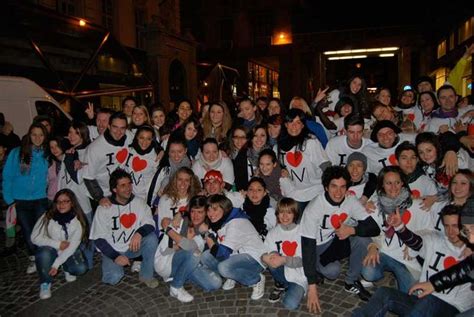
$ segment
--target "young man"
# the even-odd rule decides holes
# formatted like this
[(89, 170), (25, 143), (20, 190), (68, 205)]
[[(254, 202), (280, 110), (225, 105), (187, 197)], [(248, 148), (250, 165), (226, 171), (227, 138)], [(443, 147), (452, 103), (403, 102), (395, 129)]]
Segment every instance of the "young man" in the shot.
[(418, 159), (417, 149), (415, 145), (406, 141), (397, 146), (395, 153), (398, 165), (405, 176), (413, 197), (416, 198), (421, 198), (436, 201), (437, 190), (436, 185), (430, 177), (424, 174), (424, 172), (418, 164), (419, 158)]
[(429, 122), (427, 126), (426, 131), (435, 133), (440, 134), (445, 132), (450, 131), (454, 132), (455, 125), (462, 119), (457, 110), (456, 105), (458, 98), (455, 90), (453, 86), (447, 85), (443, 85), (438, 89), (437, 94), (438, 99), (440, 107), (432, 112), (432, 118)]
[(338, 165), (343, 166), (347, 163), (347, 159), (350, 154), (354, 152), (363, 152), (364, 147), (372, 142), (369, 139), (363, 138), (364, 124), (364, 119), (357, 115), (350, 115), (344, 119), (344, 123), (345, 135), (338, 136), (330, 139), (326, 147), (326, 152), (330, 161), (331, 161), (332, 165)]
[(128, 146), (132, 141), (132, 137), (126, 133), (127, 129), (127, 120), (125, 114), (118, 112), (110, 116), (108, 129), (92, 143), (88, 147), (86, 151), (86, 164), (84, 168), (83, 176), (85, 184), (92, 198), (100, 204), (110, 206), (110, 200), (106, 197), (110, 196), (109, 183), (110, 174), (116, 169), (126, 164), (128, 159), (130, 158)]
[[(96, 125), (88, 125), (90, 139), (93, 141), (96, 139), (105, 132), (108, 127), (109, 123), (110, 116), (114, 113), (113, 110), (106, 108), (99, 108), (96, 115), (95, 121)], [(93, 111), (92, 109), (92, 113), (93, 115)]]
[(335, 280), (339, 275), (341, 268), (339, 260), (349, 257), (349, 268), (345, 281), (345, 291), (358, 294), (361, 299), (366, 300), (370, 299), (370, 294), (362, 285), (359, 280), (362, 267), (362, 261), (367, 252), (367, 247), (371, 240), (367, 237), (377, 236), (380, 232), (376, 222), (366, 213), (365, 209), (354, 196), (346, 197), (347, 187), (350, 180), (349, 174), (342, 166), (331, 166), (326, 169), (321, 177), (325, 192), (311, 201), (306, 208), (301, 221), (302, 243), (302, 254), (304, 271), (308, 281), (308, 308), (311, 313), (320, 310), (319, 299), (316, 285), (323, 283), (325, 277)]
[(139, 279), (152, 289), (158, 287), (158, 281), (153, 277), (154, 269), (154, 258), (158, 243), (157, 237), (154, 233), (155, 227), (150, 208), (145, 201), (133, 195), (132, 190), (132, 180), (130, 174), (120, 168), (111, 173), (110, 180), (110, 190), (112, 194), (109, 199), (111, 203), (110, 208), (98, 206), (91, 228), (90, 239), (95, 241), (96, 247), (102, 252), (102, 282), (113, 285), (120, 282), (124, 274), (124, 267), (130, 265), (131, 259), (141, 256), (142, 260)]
[(415, 137), (410, 137), (405, 134), (399, 134), (403, 131), (391, 121), (387, 120), (382, 120), (377, 123), (373, 129), (371, 135), (371, 140), (376, 143), (370, 144), (364, 148), (364, 153), (368, 159), (368, 171), (377, 175), (382, 168), (387, 166), (396, 165), (395, 149), (400, 143), (406, 140), (413, 142)]
[(229, 199), (232, 203), (234, 208), (242, 208), (245, 199), (240, 192), (230, 192), (225, 189), (225, 183), (223, 179), (223, 176), (221, 172), (216, 170), (209, 170), (205, 175), (203, 180), (205, 192), (206, 196), (216, 195), (218, 194), (223, 195)]
[[(354, 311), (353, 316), (367, 316), (384, 315), (384, 312), (389, 311), (398, 315), (409, 316), (454, 316), (473, 307), (473, 300), (474, 294), (469, 284), (458, 285), (440, 292), (435, 292), (423, 298), (418, 298), (401, 292), (395, 289), (383, 287), (378, 289), (369, 302), (363, 307)], [(433, 275), (452, 266), (463, 259), (466, 245), (460, 238), (459, 221), (459, 207), (452, 205), (446, 205), (441, 213), (445, 233), (430, 232), (420, 236), (412, 232), (405, 227), (399, 213), (395, 212), (388, 220), (397, 231), (399, 236), (410, 249), (417, 251), (424, 260), (420, 281), (427, 281)]]

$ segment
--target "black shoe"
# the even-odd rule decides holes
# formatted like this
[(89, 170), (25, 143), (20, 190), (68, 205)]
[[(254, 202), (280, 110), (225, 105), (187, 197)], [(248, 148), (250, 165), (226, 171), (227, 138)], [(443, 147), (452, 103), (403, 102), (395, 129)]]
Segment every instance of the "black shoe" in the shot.
[(371, 295), (371, 293), (366, 290), (360, 282), (361, 281), (356, 281), (352, 284), (345, 283), (345, 288), (344, 286), (345, 291), (350, 293), (357, 294), (361, 300), (366, 301), (368, 301), (370, 299)]
[(283, 287), (275, 286), (269, 296), (268, 301), (271, 303), (275, 303), (280, 301), (285, 291), (285, 288)]

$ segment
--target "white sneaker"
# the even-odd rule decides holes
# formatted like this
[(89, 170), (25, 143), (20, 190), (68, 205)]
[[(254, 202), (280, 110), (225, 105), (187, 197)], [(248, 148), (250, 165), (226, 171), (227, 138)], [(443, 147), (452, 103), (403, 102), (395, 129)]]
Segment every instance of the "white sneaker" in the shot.
[(35, 260), (35, 256), (29, 256), (29, 264), (26, 271), (27, 274), (31, 274), (36, 272), (37, 270)]
[(360, 281), (364, 288), (369, 288), (374, 287), (374, 284), (371, 282), (364, 280), (366, 279), (361, 279)]
[(253, 287), (253, 289), (251, 297), (252, 300), (257, 300), (263, 297), (264, 296), (265, 288), (265, 276), (262, 274), (260, 274), (260, 281), (256, 284)]
[(141, 261), (134, 261), (131, 267), (131, 271), (137, 273), (139, 273), (141, 269)]
[(170, 287), (170, 296), (171, 296), (177, 299), (181, 302), (186, 303), (193, 301), (194, 297), (186, 291), (183, 287), (179, 288)]
[(68, 272), (64, 271), (65, 276), (65, 280), (68, 282), (72, 282), (76, 281), (77, 277), (73, 275)]
[(228, 291), (226, 290), (230, 290), (234, 288), (236, 284), (236, 281), (231, 279), (226, 279), (226, 280), (222, 286), (222, 289)]
[(42, 283), (40, 286), (40, 293), (39, 295), (40, 299), (44, 300), (45, 299), (49, 299), (51, 296), (51, 283)]

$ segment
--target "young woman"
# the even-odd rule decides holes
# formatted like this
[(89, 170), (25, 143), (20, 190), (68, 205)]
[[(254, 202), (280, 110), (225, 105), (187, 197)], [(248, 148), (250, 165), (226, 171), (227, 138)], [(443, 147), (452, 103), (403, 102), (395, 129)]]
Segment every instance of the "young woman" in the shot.
[(268, 117), (273, 116), (271, 115), (281, 114), (283, 111), (281, 101), (279, 98), (271, 98), (268, 105), (267, 109), (267, 113)]
[(125, 164), (125, 169), (132, 177), (133, 192), (136, 196), (146, 200), (151, 181), (155, 173), (159, 163), (158, 156), (159, 152), (162, 150), (156, 141), (154, 130), (151, 126), (145, 125), (138, 128), (132, 143), (129, 146), (128, 158)]
[(87, 243), (88, 229), (87, 221), (77, 200), (73, 192), (68, 189), (63, 189), (58, 191), (54, 198), (52, 208), (47, 212), (36, 222), (31, 235), (32, 242), (39, 247), (36, 253), (36, 263), (40, 279), (40, 299), (46, 299), (51, 297), (51, 284), (53, 279), (57, 274), (60, 267), (64, 269), (66, 281), (71, 282), (76, 280), (76, 276), (84, 274), (87, 270), (87, 265), (83, 255), (79, 247), (80, 243)]
[(354, 113), (363, 116), (368, 115), (367, 93), (365, 79), (361, 76), (356, 74), (349, 78), (345, 85), (339, 88), (340, 89), (335, 89), (329, 93), (330, 109), (333, 110), (338, 101), (343, 97), (348, 97), (353, 100), (354, 106)]
[(206, 138), (203, 142), (201, 146), (201, 157), (193, 163), (192, 169), (197, 177), (202, 180), (207, 171), (212, 170), (218, 170), (222, 173), (227, 189), (231, 188), (234, 183), (234, 173), (232, 161), (227, 157), (223, 157), (221, 152), (218, 147), (218, 143), (216, 139), (210, 138)]
[(289, 106), (289, 109), (299, 109), (304, 112), (306, 117), (305, 121), (305, 125), (311, 133), (315, 135), (316, 137), (321, 143), (324, 149), (328, 141), (328, 138), (324, 129), (323, 125), (315, 121), (312, 110), (308, 105), (305, 99), (300, 97), (296, 96), (291, 99)]
[(155, 259), (155, 271), (165, 280), (171, 280), (170, 285), (170, 295), (176, 298), (181, 302), (189, 302), (193, 300), (193, 296), (186, 291), (183, 286), (188, 281), (198, 286), (207, 292), (219, 289), (222, 283), (221, 277), (216, 273), (204, 267), (199, 265), (199, 256), (204, 250), (206, 246), (203, 233), (207, 231), (208, 227), (206, 223), (206, 202), (207, 198), (204, 196), (194, 196), (189, 202), (189, 206), (185, 214), (181, 217), (176, 217), (172, 220), (165, 218), (162, 223), (165, 228), (165, 232), (156, 252)]
[(306, 117), (303, 111), (299, 109), (290, 109), (285, 117), (285, 130), (277, 145), (276, 150), (280, 163), (288, 172), (286, 177), (282, 178), (281, 183), (282, 194), (299, 202), (299, 209), (303, 211), (308, 202), (324, 191), (321, 181), (322, 172), (330, 163), (328, 158), (319, 141), (313, 137), (310, 136), (305, 124)]
[(239, 119), (238, 124), (246, 127), (249, 129), (251, 129), (262, 122), (262, 117), (260, 112), (257, 106), (250, 98), (245, 98), (240, 101), (239, 106), (239, 111), (240, 111), (238, 115)]
[(250, 130), (243, 126), (236, 126), (230, 130), (228, 144), (229, 144), (228, 149), (227, 155), (234, 161), (237, 156), (240, 152), (241, 150), (245, 149), (248, 142), (249, 131)]
[(206, 243), (209, 249), (201, 255), (201, 262), (204, 266), (228, 279), (222, 289), (231, 289), (236, 282), (246, 286), (252, 286), (253, 289), (251, 297), (252, 300), (257, 300), (263, 297), (265, 284), (265, 277), (262, 273), (265, 267), (261, 261), (261, 257), (265, 252), (266, 248), (259, 235), (243, 211), (232, 207), (232, 203), (229, 199), (222, 195), (213, 195), (208, 198), (207, 205), (207, 215), (210, 229), (206, 239)]
[(410, 190), (402, 172), (398, 166), (389, 166), (382, 169), (379, 174), (377, 180), (377, 208), (374, 213), (373, 217), (378, 223), (382, 233), (375, 241), (368, 246), (368, 253), (363, 262), (364, 266), (362, 270), (362, 275), (365, 280), (372, 282), (383, 278), (385, 271), (393, 272), (397, 281), (398, 289), (404, 292), (408, 292), (409, 288), (417, 281), (421, 271), (421, 267), (416, 258), (407, 256), (404, 251), (404, 244), (395, 232), (395, 228), (388, 225), (390, 217), (395, 213), (400, 214), (405, 225), (411, 230), (416, 231), (428, 229), (432, 230), (435, 226), (433, 215), (440, 211), (442, 206), (437, 204), (433, 206), (429, 212), (422, 209), (422, 199), (412, 199)]
[(60, 177), (60, 170), (62, 162), (64, 158), (64, 151), (61, 146), (63, 139), (60, 137), (53, 137), (48, 141), (49, 145), (48, 158), (49, 163), (48, 174), (48, 200), (50, 203), (54, 199), (56, 192), (60, 189), (59, 185)]
[(230, 129), (232, 125), (232, 119), (229, 110), (227, 106), (224, 102), (212, 102), (210, 106), (208, 111), (204, 117), (202, 122), (204, 138), (214, 138), (220, 143), (225, 141), (227, 134)]
[(129, 127), (129, 128), (134, 134), (136, 131), (136, 129), (144, 125), (151, 125), (151, 122), (149, 113), (147, 107), (143, 105), (138, 105), (133, 108), (132, 115), (132, 121)]
[[(80, 206), (80, 207), (86, 218), (89, 226), (91, 226), (93, 216), (91, 203), (87, 194), (88, 192), (83, 179), (83, 172), (82, 168), (86, 162), (86, 147), (90, 144), (89, 137), (89, 130), (86, 125), (80, 122), (73, 122), (70, 126), (68, 132), (68, 137), (71, 147), (66, 151), (63, 162), (61, 166), (59, 181), (59, 187), (62, 189), (68, 189), (75, 193), (75, 197)], [(89, 248), (83, 250), (89, 270), (93, 268), (93, 261), (94, 247), (91, 241)]]
[(415, 116), (419, 117), (415, 119), (419, 123), (417, 127), (419, 132), (424, 132), (429, 123), (433, 111), (439, 108), (439, 106), (436, 95), (431, 91), (426, 91), (419, 94), (418, 100), (418, 106), (420, 111), (415, 112)]
[(389, 88), (385, 87), (381, 87), (377, 89), (374, 99), (379, 102), (385, 105), (390, 106), (391, 104), (391, 92)]
[(275, 201), (271, 202), (270, 197), (267, 192), (265, 183), (260, 177), (254, 177), (249, 180), (247, 190), (247, 194), (242, 208), (249, 217), (249, 219), (263, 240), (269, 230), (276, 226), (275, 211), (272, 206), (276, 205)]
[(3, 170), (3, 195), (5, 203), (9, 205), (13, 204), (16, 208), (18, 222), (22, 229), (23, 236), (26, 241), (30, 262), (27, 269), (27, 274), (35, 273), (36, 269), (34, 255), (37, 249), (31, 241), (31, 233), (34, 225), (48, 207), (47, 186), (48, 162), (46, 158), (46, 148), (48, 144), (46, 140), (47, 132), (44, 126), (39, 123), (35, 123), (30, 126), (27, 135), (23, 139), (20, 147), (14, 148), (9, 154)]
[(307, 289), (308, 283), (304, 274), (301, 249), (301, 237), (299, 225), (295, 223), (298, 218), (298, 206), (296, 201), (290, 198), (284, 198), (277, 204), (276, 215), (279, 224), (267, 233), (265, 244), (271, 252), (262, 255), (262, 260), (268, 266), (272, 276), (278, 284), (269, 296), (269, 302), (274, 303), (281, 300), (285, 308), (292, 310), (296, 310), (299, 306), (302, 299)]
[(193, 107), (190, 101), (188, 100), (182, 100), (178, 105), (177, 109), (176, 110), (176, 118), (173, 124), (173, 128), (172, 129), (173, 131), (180, 127), (186, 120), (192, 116), (193, 116)]
[(187, 121), (183, 123), (182, 127), (177, 130), (173, 132), (173, 137), (180, 138), (185, 140), (187, 145), (187, 155), (190, 159), (194, 161), (200, 154), (200, 146), (202, 141), (203, 135), (203, 129), (199, 120), (195, 118), (191, 117)]
[(258, 158), (260, 152), (268, 147), (267, 143), (268, 137), (265, 125), (256, 125), (251, 131), (248, 136), (249, 141), (245, 147), (238, 154), (233, 161), (233, 165), (235, 178), (235, 184), (238, 191), (243, 190), (247, 187), (249, 179), (255, 175), (258, 167)]
[(267, 125), (268, 139), (267, 143), (272, 147), (277, 144), (279, 138), (281, 133), (283, 121), (283, 117), (279, 114), (274, 114), (276, 115), (269, 116), (267, 121)]
[(282, 197), (281, 188), (280, 189), (281, 168), (274, 151), (270, 149), (265, 149), (260, 152), (259, 159), (259, 167), (256, 174), (264, 181), (270, 197), (274, 199), (277, 203)]

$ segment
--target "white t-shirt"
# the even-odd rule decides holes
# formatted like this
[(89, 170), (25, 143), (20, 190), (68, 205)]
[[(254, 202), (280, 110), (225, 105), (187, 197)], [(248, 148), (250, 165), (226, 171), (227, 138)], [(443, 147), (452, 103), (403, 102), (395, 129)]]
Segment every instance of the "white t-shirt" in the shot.
[(166, 218), (173, 219), (176, 213), (180, 212), (181, 214), (185, 212), (187, 210), (188, 200), (189, 199), (185, 198), (179, 200), (175, 203), (173, 203), (173, 200), (167, 195), (163, 195), (160, 199), (158, 204), (157, 211), (159, 220), (159, 224), (163, 218)]
[(91, 228), (90, 236), (90, 240), (105, 239), (114, 250), (121, 253), (126, 252), (129, 248), (130, 241), (135, 232), (142, 226), (148, 224), (156, 227), (152, 217), (151, 209), (144, 200), (135, 196), (127, 205), (112, 204), (110, 208), (99, 206), (96, 211)]
[(157, 161), (157, 153), (153, 150), (146, 154), (142, 155), (138, 154), (135, 148), (129, 147), (130, 154), (132, 155), (130, 159), (126, 162), (125, 166), (126, 171), (130, 173), (132, 178), (133, 191), (136, 196), (146, 200), (150, 185), (154, 175), (156, 172), (159, 161)]
[[(454, 246), (442, 233), (432, 232), (422, 236), (423, 240), (423, 245), (419, 252), (420, 256), (424, 258), (424, 262), (420, 279), (420, 282), (425, 282), (433, 275), (450, 267), (463, 260), (462, 253), (466, 247), (465, 245), (458, 247)], [(433, 292), (432, 295), (455, 307), (461, 312), (468, 310), (474, 306), (474, 293), (471, 289), (471, 283), (465, 283), (440, 292)]]
[(349, 223), (361, 220), (365, 220), (369, 215), (359, 201), (354, 196), (347, 196), (340, 206), (334, 206), (329, 203), (325, 197), (325, 194), (321, 194), (310, 202), (305, 209), (301, 221), (301, 232), (302, 236), (312, 239), (316, 239), (318, 246), (329, 242), (334, 238), (336, 229), (339, 228), (342, 223)]
[(362, 145), (357, 149), (350, 147), (347, 142), (347, 135), (342, 135), (330, 139), (326, 146), (326, 152), (328, 157), (332, 164), (332, 165), (336, 165), (345, 166), (347, 162), (347, 159), (350, 154), (354, 152), (359, 152), (363, 153), (365, 146), (373, 142), (370, 140), (362, 137)]
[(410, 189), (413, 197), (416, 198), (421, 198), (427, 196), (436, 195), (437, 193), (437, 188), (435, 183), (431, 178), (426, 175), (422, 175), (419, 177), (413, 182), (409, 184)]
[(390, 148), (383, 148), (379, 146), (379, 143), (374, 143), (367, 145), (364, 149), (364, 153), (367, 157), (368, 161), (368, 172), (374, 173), (376, 176), (383, 167), (388, 166), (397, 165), (397, 160), (395, 154), (395, 150), (399, 144), (405, 141), (414, 142), (415, 135), (410, 134), (400, 133), (399, 136), (399, 141)]
[[(229, 184), (234, 184), (234, 173), (232, 161), (226, 157), (222, 157), (221, 162), (218, 166), (214, 166), (212, 169), (218, 170), (222, 173), (224, 181)], [(208, 170), (203, 166), (201, 159), (195, 160), (192, 166), (192, 169), (194, 173), (200, 180), (204, 179), (205, 174)]]
[[(298, 225), (291, 230), (285, 230), (279, 225), (278, 225), (268, 232), (265, 240), (265, 244), (269, 250), (278, 252), (281, 256), (294, 257), (302, 257), (301, 239), (300, 226)], [(285, 279), (289, 282), (295, 283), (303, 287), (307, 291), (308, 283), (304, 272), (303, 267), (293, 268), (285, 266), (284, 269)]]

